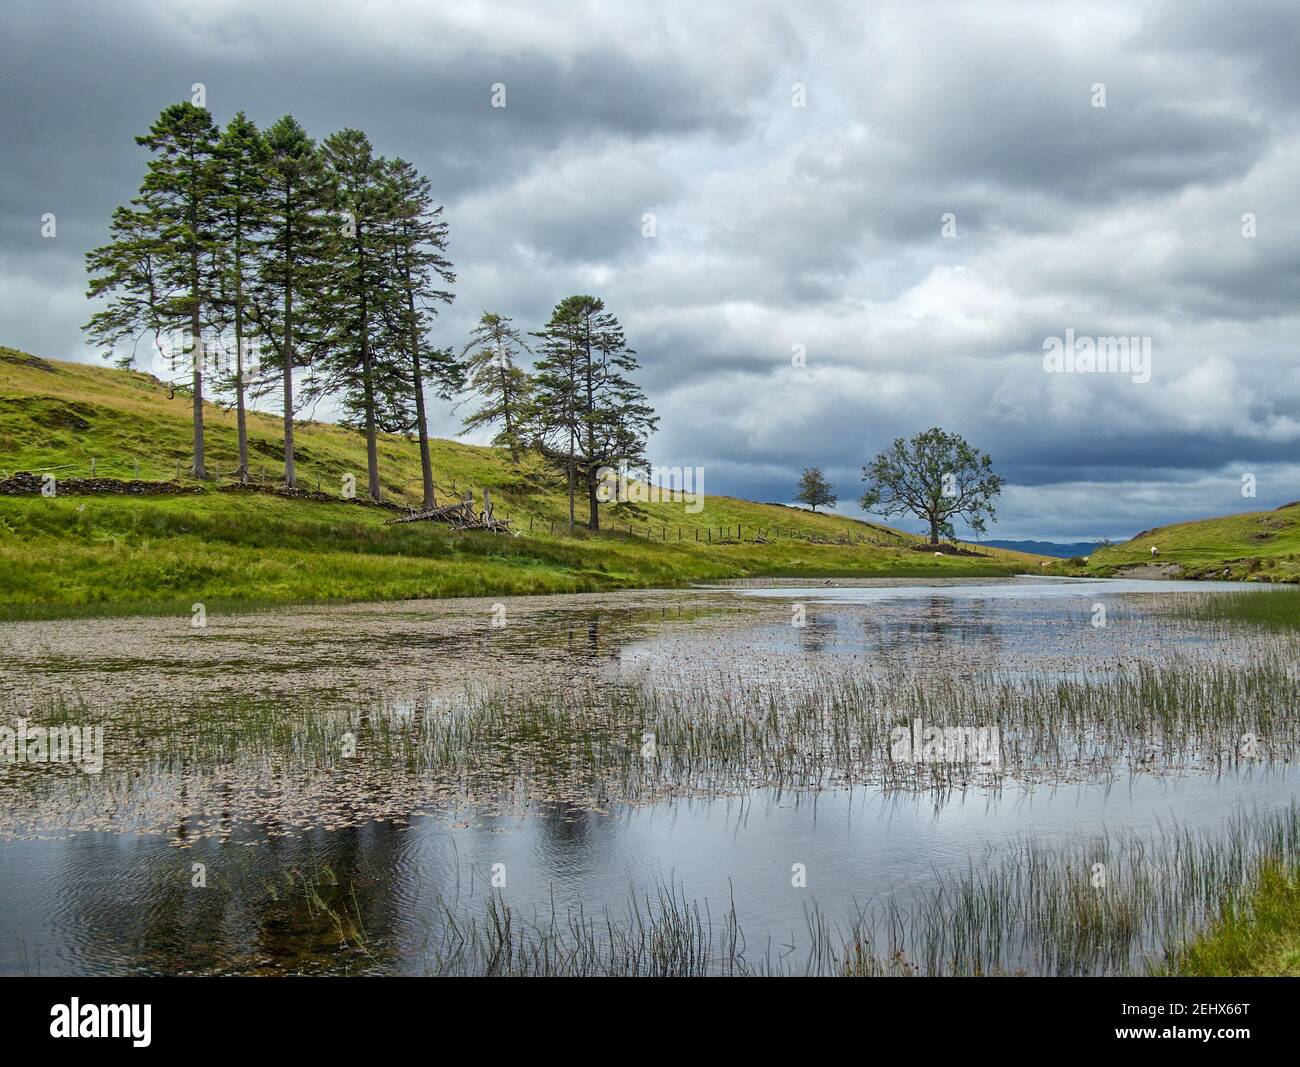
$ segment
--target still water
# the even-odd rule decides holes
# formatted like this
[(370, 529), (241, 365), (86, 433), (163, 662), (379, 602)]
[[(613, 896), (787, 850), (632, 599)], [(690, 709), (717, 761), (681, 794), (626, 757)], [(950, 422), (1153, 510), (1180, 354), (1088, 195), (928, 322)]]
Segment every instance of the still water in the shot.
[[(945, 687), (996, 672), (1000, 682), (1098, 680), (1134, 664), (1249, 664), (1275, 652), (1264, 640), (1191, 624), (1176, 613), (1180, 598), (1210, 591), (1206, 583), (1022, 580), (792, 584), (638, 593), (321, 608), (214, 619), (197, 635), (187, 618), (12, 624), (0, 628), (0, 683), (10, 695), (4, 721), (103, 723), (109, 739), (101, 775), (55, 766), (7, 766), (0, 774), (0, 972), (8, 974), (227, 973), (424, 973), (439, 969), (450, 914), (480, 918), (489, 896), (508, 904), (520, 925), (553, 926), (556, 917), (628, 918), (641, 908), (661, 911), (662, 887), (690, 902), (713, 932), (734, 912), (746, 960), (783, 966), (807, 956), (810, 913), (836, 923), (890, 901), (919, 901), (937, 880), (994, 865), (1027, 843), (1065, 847), (1115, 832), (1156, 836), (1172, 828), (1213, 838), (1233, 816), (1249, 819), (1285, 809), (1298, 794), (1291, 755), (1241, 765), (1206, 751), (1189, 761), (1129, 758), (1094, 771), (1025, 775), (1015, 766), (944, 789), (897, 788), (866, 775), (851, 787), (810, 788), (768, 757), (728, 748), (725, 773), (668, 777), (647, 789), (635, 753), (643, 734), (626, 730), (633, 758), (587, 757), (619, 725), (514, 717), (514, 705), (548, 692), (669, 693), (736, 701), (759, 689), (788, 695), (838, 677), (923, 679)], [(436, 757), (401, 740), (422, 722), (451, 721)], [(490, 731), (464, 710), (486, 691), (497, 694)], [(361, 752), (337, 758), (349, 735), (362, 737)], [(1013, 968), (1035, 969), (1031, 953), (1012, 954)], [(366, 732), (385, 715), (389, 733)]]

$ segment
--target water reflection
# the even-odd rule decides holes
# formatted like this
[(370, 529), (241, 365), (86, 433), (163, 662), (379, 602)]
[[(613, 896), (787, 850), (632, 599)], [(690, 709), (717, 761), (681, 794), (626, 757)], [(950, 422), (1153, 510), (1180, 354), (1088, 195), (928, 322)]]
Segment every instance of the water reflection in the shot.
[[(114, 761), (100, 780), (7, 769), (0, 781), (7, 830), (32, 839), (0, 840), (0, 971), (11, 974), (425, 972), (447, 944), (449, 914), (480, 915), (486, 898), (498, 892), (521, 920), (544, 926), (552, 913), (627, 914), (627, 899), (659, 881), (680, 885), (715, 917), (732, 902), (752, 944), (777, 952), (801, 939), (810, 905), (839, 917), (888, 895), (916, 896), (945, 872), (1001, 855), (1021, 835), (1062, 842), (1118, 826), (1142, 831), (1170, 821), (1212, 832), (1230, 810), (1284, 806), (1297, 792), (1280, 731), (1274, 761), (1247, 767), (1222, 755), (1215, 728), (1239, 730), (1217, 705), (1186, 725), (1180, 742), (1199, 759), (1157, 761), (1131, 777), (1105, 761), (1114, 738), (1087, 733), (1089, 774), (1072, 765), (1052, 789), (1014, 778), (981, 787), (956, 782), (942, 794), (884, 788), (879, 781), (815, 792), (798, 775), (880, 743), (837, 719), (826, 742), (819, 708), (797, 709), (797, 727), (764, 732), (725, 718), (659, 721), (659, 763), (646, 763), (639, 749), (650, 712), (622, 695), (696, 685), (737, 709), (765, 684), (796, 695), (815, 671), (847, 667), (849, 676), (879, 678), (900, 670), (969, 675), (992, 666), (1011, 679), (1083, 679), (1123, 661), (1159, 664), (1192, 649), (1212, 664), (1261, 663), (1265, 646), (1169, 623), (1150, 594), (1178, 595), (1188, 583), (1018, 583), (901, 587), (644, 594), (507, 603), (504, 626), (493, 626), (490, 602), (230, 620), (196, 642), (168, 620), (123, 620), (61, 633), (41, 623), (0, 628), (0, 647), (37, 666), (23, 699), (81, 700), (38, 709), (45, 715), (103, 714), (113, 727)], [(519, 710), (546, 685), (614, 695), (588, 719)], [(515, 696), (491, 716), (459, 718), (466, 684), (505, 684)], [(1264, 708), (1285, 680), (1260, 667), (1243, 694)], [(1112, 607), (1108, 630), (1090, 626), (1088, 608), (1100, 596)], [(1029, 702), (1013, 723), (1029, 737), (1039, 709)], [(1273, 660), (1294, 665), (1294, 647), (1273, 636)], [(791, 626), (791, 598), (806, 605), (805, 626)], [(793, 864), (807, 868), (807, 889), (790, 884)], [(340, 756), (339, 734), (355, 738), (356, 756)], [(1227, 689), (1234, 712), (1259, 710)], [(36, 830), (21, 824), (32, 813), (53, 816)]]
[[(629, 894), (643, 893), (657, 879), (674, 880), (719, 910), (730, 900), (754, 943), (799, 941), (809, 905), (840, 914), (892, 894), (917, 894), (939, 873), (959, 871), (975, 856), (989, 863), (1019, 839), (1066, 840), (1100, 833), (1118, 821), (1140, 832), (1177, 822), (1190, 829), (1216, 829), (1226, 811), (1276, 803), (1294, 792), (1294, 773), (1224, 780), (1135, 778), (1115, 786), (1083, 785), (1052, 790), (1012, 790), (935, 810), (919, 797), (885, 800), (869, 791), (839, 792), (812, 800), (765, 790), (725, 802), (680, 801), (602, 813), (560, 804), (510, 816), (430, 815), (404, 825), (379, 821), (249, 845), (253, 838), (207, 839), (181, 850), (154, 836), (86, 834), (59, 841), (30, 842), (0, 851), (0, 896), (5, 902), (0, 969), (9, 974), (426, 972), (444, 927), (442, 908), (449, 903), (478, 914), (497, 874), (501, 893), (522, 921), (546, 923), (553, 909), (626, 915)], [(809, 871), (807, 890), (793, 888), (789, 869), (798, 861)], [(206, 870), (206, 887), (194, 887), (195, 863)]]

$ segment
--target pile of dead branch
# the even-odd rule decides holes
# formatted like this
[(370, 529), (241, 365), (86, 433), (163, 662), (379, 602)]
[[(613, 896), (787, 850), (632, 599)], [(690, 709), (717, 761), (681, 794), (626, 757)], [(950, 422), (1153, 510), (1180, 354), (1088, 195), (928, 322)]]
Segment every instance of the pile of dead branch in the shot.
[(495, 518), (493, 514), (490, 493), (484, 489), (483, 511), (476, 511), (473, 493), (467, 490), (463, 499), (452, 503), (417, 511), (389, 520), (387, 524), (427, 521), (441, 522), (456, 530), (479, 530), (497, 533), (512, 533), (509, 521)]

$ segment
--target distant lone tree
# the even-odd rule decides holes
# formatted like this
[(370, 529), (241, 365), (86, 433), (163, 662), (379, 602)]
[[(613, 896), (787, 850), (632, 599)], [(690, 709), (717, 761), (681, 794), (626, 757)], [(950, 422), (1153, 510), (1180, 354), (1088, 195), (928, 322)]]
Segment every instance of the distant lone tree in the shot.
[(819, 505), (830, 507), (835, 505), (838, 499), (834, 491), (834, 486), (826, 480), (820, 468), (804, 468), (800, 478), (795, 500), (808, 506), (815, 512)]
[(995, 519), (994, 500), (1000, 493), (1005, 481), (993, 471), (990, 456), (970, 446), (963, 438), (935, 427), (906, 439), (900, 437), (863, 469), (869, 488), (860, 501), (863, 509), (883, 516), (910, 513), (929, 523), (929, 543), (937, 545), (941, 535), (955, 537), (951, 519), (961, 517), (976, 533), (984, 533), (987, 520)]

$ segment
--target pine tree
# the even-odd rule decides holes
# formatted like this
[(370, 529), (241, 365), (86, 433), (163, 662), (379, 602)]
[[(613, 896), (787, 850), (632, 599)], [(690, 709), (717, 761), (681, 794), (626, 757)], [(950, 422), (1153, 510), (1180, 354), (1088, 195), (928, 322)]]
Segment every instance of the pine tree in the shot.
[(267, 206), (269, 147), (253, 122), (241, 111), (229, 122), (215, 148), (217, 174), (215, 216), (219, 286), (219, 308), (224, 324), (233, 325), (233, 372), (225, 376), (235, 395), (239, 460), (237, 474), (241, 481), (247, 480), (249, 467), (246, 416), (246, 394), (249, 382), (250, 328), (257, 317), (250, 314), (250, 294), (258, 274), (259, 236), (265, 224)]
[(437, 313), (437, 303), (449, 304), (453, 298), (447, 287), (456, 279), (445, 253), (448, 227), (442, 216), (442, 206), (434, 206), (428, 181), (404, 160), (396, 159), (386, 164), (385, 177), (389, 187), (393, 265), (399, 300), (388, 306), (386, 343), (407, 355), (411, 398), (414, 405), (412, 420), (417, 431), (422, 472), (423, 506), (430, 509), (435, 504), (424, 389), (432, 381), (440, 397), (449, 400), (462, 385), (459, 364), (450, 351), (429, 348), (425, 333)]
[[(289, 488), (296, 485), (294, 430), (294, 371), (309, 364), (325, 333), (319, 313), (329, 247), (326, 210), (333, 203), (329, 180), (318, 147), (292, 116), (283, 116), (265, 134), (268, 152), (265, 227), (260, 274), (253, 302), (258, 327), (271, 345), (261, 358), (263, 375), (276, 375), (282, 400), (284, 448), (284, 481)], [(259, 386), (259, 396), (273, 388), (272, 379), (264, 377)]]
[(152, 336), (152, 346), (161, 352), (163, 348), (162, 336), (172, 322), (171, 311), (165, 298), (162, 259), (166, 248), (159, 240), (153, 220), (133, 202), (133, 206), (120, 206), (114, 211), (110, 225), (113, 242), (87, 253), (88, 270), (92, 276), (87, 296), (93, 298), (112, 292), (114, 297), (105, 309), (96, 313), (83, 328), (92, 342), (105, 346), (104, 358), (109, 358), (118, 340), (131, 339), (131, 350), (116, 360), (124, 368), (133, 365), (140, 340), (146, 334)]
[(88, 296), (114, 295), (109, 307), (93, 316), (85, 328), (92, 342), (109, 347), (124, 338), (150, 331), (161, 349), (163, 333), (184, 334), (183, 353), (170, 352), (174, 367), (182, 364), (191, 374), (193, 425), (193, 475), (205, 479), (203, 410), (204, 334), (214, 297), (214, 278), (216, 171), (214, 157), (217, 132), (209, 112), (188, 102), (166, 106), (148, 132), (135, 140), (153, 151), (140, 192), (131, 207), (115, 210), (111, 226), (112, 242), (88, 253), (88, 268), (92, 275)]
[(542, 422), (568, 438), (564, 460), (569, 479), (570, 526), (574, 520), (575, 483), (581, 483), (588, 495), (589, 529), (599, 530), (598, 495), (600, 469), (625, 460), (630, 467), (644, 466), (647, 437), (659, 423), (640, 388), (627, 377), (639, 367), (633, 350), (627, 347), (625, 334), (617, 319), (606, 311), (602, 301), (589, 295), (574, 295), (558, 304), (542, 334), (545, 355), (536, 366), (539, 408)]
[(518, 365), (520, 352), (530, 351), (520, 332), (514, 328), (510, 318), (485, 311), (461, 354), (469, 397), (467, 401), (478, 405), (462, 423), (465, 431), (500, 424), (501, 428), (492, 439), (493, 444), (510, 448), (512, 463), (517, 463), (526, 438), (525, 418), (531, 403), (532, 383), (529, 373)]
[(386, 318), (391, 321), (401, 296), (394, 275), (393, 204), (383, 161), (375, 156), (368, 138), (360, 130), (346, 129), (327, 137), (322, 151), (334, 188), (332, 257), (330, 283), (320, 296), (332, 329), (323, 343), (320, 367), (324, 378), (311, 387), (312, 396), (338, 391), (345, 424), (364, 430), (367, 450), (367, 493), (373, 501), (381, 498), (376, 436), (382, 425), (400, 421), (395, 396), (404, 389), (404, 354), (381, 342), (380, 331)]
[(578, 454), (577, 447), (581, 426), (579, 337), (580, 328), (575, 309), (566, 301), (556, 306), (547, 325), (534, 334), (540, 341), (540, 356), (534, 366), (532, 403), (529, 418), (534, 430), (535, 443), (545, 456), (561, 463), (566, 473), (570, 534), (574, 529)]

